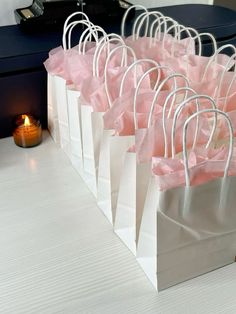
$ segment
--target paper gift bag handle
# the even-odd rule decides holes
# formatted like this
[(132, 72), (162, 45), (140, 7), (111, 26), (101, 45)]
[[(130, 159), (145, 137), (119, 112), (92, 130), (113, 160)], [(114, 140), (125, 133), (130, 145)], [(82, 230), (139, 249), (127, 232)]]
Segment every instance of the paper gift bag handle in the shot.
[(63, 29), (63, 33), (64, 33), (67, 27), (70, 20), (77, 15), (81, 15), (82, 19), (83, 20), (84, 20), (83, 18), (89, 22), (90, 22), (89, 18), (88, 17), (84, 12), (78, 11), (79, 12), (75, 12), (68, 16), (64, 23)]
[[(189, 40), (190, 38), (189, 43), (186, 49), (186, 50), (188, 54), (189, 47), (191, 46), (191, 40), (193, 40), (194, 42), (194, 39), (191, 33), (191, 32), (195, 34), (196, 35), (198, 35), (198, 32), (194, 28), (186, 27), (182, 25), (177, 25), (177, 27), (175, 27), (175, 32), (174, 38), (172, 42), (171, 49), (171, 55), (174, 56), (174, 51), (175, 51), (174, 47), (176, 42), (180, 42), (181, 38), (181, 34), (185, 32), (188, 36)], [(174, 29), (174, 26), (173, 26), (169, 28), (169, 32), (173, 27)], [(165, 43), (163, 40), (162, 46), (163, 44), (163, 49)], [(200, 42), (200, 39), (199, 40)]]
[(125, 34), (125, 25), (127, 17), (130, 11), (133, 9), (139, 8), (146, 12), (148, 12), (147, 8), (141, 5), (133, 5), (129, 7), (124, 14), (122, 18), (121, 25), (121, 36), (123, 37), (127, 36)]
[[(102, 51), (106, 48), (107, 49), (107, 53), (109, 54), (111, 50), (110, 48), (110, 44), (114, 42), (119, 44), (121, 45), (125, 45), (125, 43), (121, 36), (117, 34), (113, 33), (109, 33), (111, 34), (106, 34), (99, 42), (97, 46), (94, 54), (93, 63), (93, 76), (99, 77), (99, 63), (101, 56)], [(124, 48), (122, 52), (122, 57), (121, 64), (123, 67), (126, 63), (127, 65), (127, 52)]]
[[(153, 21), (150, 27), (149, 34), (150, 40), (149, 45), (150, 49), (156, 42), (161, 40), (161, 26), (164, 25), (164, 29), (163, 32), (164, 34), (167, 30), (167, 26), (168, 22), (170, 22), (174, 24), (178, 24), (175, 20), (169, 17), (165, 16), (160, 16)], [(158, 38), (156, 38), (157, 36), (158, 34)], [(157, 26), (155, 25), (158, 24)], [(156, 28), (153, 27), (155, 26)]]
[[(123, 95), (124, 85), (126, 79), (129, 72), (134, 68), (135, 68), (134, 77), (135, 78), (134, 82), (134, 86), (136, 89), (137, 85), (137, 78), (136, 73), (137, 65), (140, 64), (147, 63), (151, 65), (153, 65), (157, 67), (159, 66), (158, 62), (155, 61), (151, 59), (140, 59), (135, 61), (126, 69), (126, 70), (122, 78), (120, 86), (119, 97), (121, 97)], [(160, 79), (160, 75), (157, 79), (157, 85), (158, 83), (158, 79)], [(159, 75), (159, 72), (158, 74)]]
[(189, 38), (194, 39), (194, 37), (192, 35), (193, 32), (196, 37), (199, 35), (199, 34), (197, 30), (193, 28), (184, 26), (185, 25), (180, 24), (178, 27), (176, 38), (176, 40), (180, 41), (181, 39), (181, 35), (182, 33), (186, 33), (188, 37), (191, 37)]
[(193, 119), (202, 114), (207, 113), (213, 113), (221, 115), (224, 117), (227, 123), (229, 130), (229, 150), (225, 168), (224, 173), (224, 180), (228, 175), (228, 173), (230, 165), (233, 155), (234, 140), (233, 133), (233, 127), (230, 119), (227, 114), (220, 110), (216, 109), (207, 109), (197, 112), (192, 115), (185, 121), (183, 129), (183, 139), (182, 137), (183, 143), (183, 157), (185, 173), (185, 178), (186, 186), (189, 187), (191, 186), (190, 180), (188, 164), (187, 145), (186, 146), (187, 136), (187, 129), (189, 124)]
[[(98, 41), (99, 34), (98, 36), (99, 29), (101, 29), (102, 28), (98, 26), (93, 24), (93, 23), (89, 21), (88, 24), (92, 26), (90, 27), (85, 29), (81, 35), (79, 40), (78, 49), (80, 55), (81, 53), (81, 42), (82, 42), (84, 37), (86, 33), (89, 33), (88, 38), (89, 36), (89, 41), (93, 41), (92, 40), (93, 37), (96, 42)], [(73, 28), (78, 24), (75, 23), (69, 30), (68, 38), (68, 42), (69, 50), (71, 47), (71, 36)], [(82, 20), (86, 22), (88, 21), (86, 20)], [(92, 31), (92, 30), (94, 30), (93, 34)], [(71, 25), (73, 23), (72, 21)], [(79, 22), (81, 21), (76, 21)], [(79, 24), (81, 24), (80, 22)]]
[(109, 54), (106, 60), (104, 70), (104, 81), (105, 89), (108, 100), (108, 101), (110, 108), (112, 107), (112, 103), (110, 95), (108, 88), (108, 84), (107, 71), (108, 65), (111, 58), (118, 50), (122, 49), (123, 50), (124, 48), (128, 56), (128, 51), (130, 52), (132, 56), (134, 61), (136, 61), (136, 56), (134, 51), (131, 47), (124, 45), (120, 45), (122, 46), (115, 47)]
[[(174, 30), (174, 34), (173, 39), (174, 42), (177, 37), (178, 39), (179, 28), (181, 25), (180, 26), (177, 22), (175, 23), (169, 27), (167, 29), (163, 36), (162, 43), (162, 48), (165, 48), (166, 38), (166, 37), (170, 32), (170, 31)], [(191, 36), (191, 34), (189, 31), (189, 35)], [(173, 45), (172, 46), (173, 48)], [(172, 54), (172, 51), (171, 52)]]
[[(231, 69), (233, 63), (235, 68), (234, 71), (235, 73), (233, 77), (231, 81), (232, 83), (232, 80), (234, 81), (236, 73), (236, 53), (234, 53), (229, 59), (225, 67), (225, 68), (220, 77), (220, 79), (218, 87), (214, 94), (214, 96), (213, 98), (215, 99), (216, 103), (218, 103), (220, 96), (221, 91), (222, 89), (222, 85), (225, 78), (226, 73), (228, 72), (228, 68), (230, 67)], [(229, 84), (230, 88), (232, 87), (231, 83)], [(225, 111), (224, 109), (223, 111)]]
[(223, 110), (221, 110), (225, 112), (226, 110), (227, 101), (230, 95), (230, 92), (232, 88), (234, 83), (235, 83), (236, 77), (236, 71), (235, 73), (232, 80), (231, 79), (231, 83), (230, 83), (225, 97), (224, 102)]
[[(214, 62), (217, 62), (217, 57), (219, 54), (221, 52), (226, 49), (232, 49), (234, 55), (236, 52), (236, 47), (231, 44), (226, 44), (228, 45), (224, 45), (217, 49), (215, 53), (210, 59), (207, 64), (204, 72), (202, 77), (202, 81), (204, 81), (207, 73), (211, 64)], [(230, 69), (229, 67), (228, 71)]]
[(169, 67), (165, 66), (157, 65), (156, 66), (151, 68), (145, 72), (139, 80), (137, 86), (135, 90), (133, 101), (133, 105), (134, 121), (134, 127), (136, 131), (138, 128), (137, 111), (137, 99), (140, 87), (145, 77), (151, 74), (151, 72), (156, 71), (158, 72), (157, 80), (153, 89), (154, 90), (155, 90), (159, 87), (158, 86), (160, 80), (161, 70), (167, 70), (172, 71)]
[(160, 18), (164, 18), (164, 16), (161, 12), (157, 11), (152, 11), (150, 12), (145, 12), (138, 16), (134, 23), (132, 33), (133, 37), (133, 40), (137, 40), (140, 36), (141, 38), (141, 31), (143, 27), (144, 22), (146, 21), (146, 25), (144, 33), (144, 36), (147, 37), (148, 35), (149, 26), (150, 16), (152, 16), (156, 17), (157, 21)]
[[(175, 20), (167, 16), (161, 16), (157, 18), (151, 23), (151, 24), (149, 32), (149, 37), (153, 37), (157, 36), (157, 33), (160, 32), (161, 32), (161, 27), (163, 24), (164, 28), (163, 33), (165, 33), (167, 29), (167, 26), (168, 22), (172, 22), (174, 24), (178, 24)], [(155, 25), (158, 24), (157, 26)]]
[[(91, 28), (93, 24), (89, 21), (81, 20), (82, 21), (77, 21), (73, 22), (68, 25), (63, 33), (62, 41), (64, 50), (71, 49), (71, 34), (74, 27), (80, 25), (84, 25), (89, 28)], [(68, 30), (69, 31), (68, 42), (68, 46), (67, 44), (66, 35), (67, 37)], [(96, 36), (95, 31), (93, 31), (91, 30), (94, 36), (94, 39)]]
[(210, 33), (206, 33), (206, 32), (204, 33), (200, 33), (193, 38), (194, 40), (198, 37), (199, 46), (198, 49), (198, 55), (201, 56), (202, 56), (202, 39), (200, 38), (204, 37), (208, 37), (211, 41), (213, 46), (213, 54), (211, 55), (215, 55), (217, 50), (217, 43), (215, 37)]
[[(176, 38), (174, 38), (173, 43), (171, 47), (171, 51), (173, 55), (173, 53), (174, 45), (176, 41), (180, 42), (182, 33), (186, 33), (189, 39), (189, 43), (186, 49), (186, 50), (188, 54), (189, 48), (190, 46), (191, 48), (191, 41), (194, 41), (195, 44), (195, 39), (199, 40), (198, 41), (198, 45), (201, 46), (201, 39), (200, 39), (198, 31), (195, 29), (190, 27), (186, 27), (182, 25), (179, 25), (178, 30), (176, 36)], [(195, 37), (191, 35), (194, 33)]]
[[(177, 83), (176, 78), (182, 78), (184, 81), (187, 87), (189, 86), (189, 82), (187, 78), (183, 75), (178, 73), (173, 73), (168, 76), (162, 81), (158, 87), (158, 88), (155, 94), (151, 105), (150, 112), (148, 118), (148, 129), (151, 125), (152, 121), (152, 117), (155, 105), (160, 92), (164, 86), (169, 80), (173, 80), (174, 86), (173, 90), (176, 90), (177, 88)], [(175, 96), (172, 101), (173, 101), (172, 105), (173, 104), (175, 100)]]
[[(191, 94), (197, 95), (196, 91), (189, 87), (180, 87), (182, 88), (178, 88), (170, 93), (167, 97), (164, 103), (163, 107), (162, 118), (162, 122), (164, 138), (164, 145), (165, 149), (164, 156), (166, 159), (168, 156), (168, 145), (167, 140), (166, 121), (166, 112), (168, 103), (171, 98), (179, 93), (183, 93), (184, 91), (184, 102), (188, 97), (188, 93), (193, 93)], [(169, 119), (173, 110), (173, 103), (171, 107), (170, 105), (168, 116), (167, 114), (167, 119)], [(197, 111), (199, 111), (199, 103), (198, 99), (196, 99), (196, 103)], [(200, 121), (197, 121), (197, 124), (195, 138), (196, 139), (198, 132), (198, 122)], [(195, 146), (195, 139), (194, 142), (193, 146)]]
[(173, 26), (174, 28), (175, 26), (177, 32), (177, 28), (179, 24), (173, 19), (169, 17), (165, 18), (161, 23), (160, 22), (156, 29), (155, 31), (154, 38), (158, 38), (158, 41), (162, 40), (161, 39), (161, 33), (162, 25), (164, 25), (164, 29), (162, 41), (165, 40), (166, 35), (168, 32), (167, 23), (170, 22), (172, 23), (170, 27), (169, 25), (169, 28)]
[[(212, 107), (215, 111), (216, 107), (214, 100), (209, 96), (205, 95), (194, 95), (183, 101), (177, 108), (174, 115), (172, 128), (171, 137), (171, 144), (172, 158), (176, 157), (175, 156), (175, 142), (174, 144), (175, 138), (176, 128), (177, 120), (183, 107), (189, 103), (195, 100), (204, 99), (208, 100), (212, 106)], [(214, 122), (211, 134), (208, 142), (206, 146), (206, 148), (208, 148), (211, 142), (214, 135), (215, 130), (217, 125), (217, 114), (215, 114), (214, 118)], [(198, 132), (198, 129), (199, 121), (197, 116), (197, 123), (195, 135), (193, 143), (193, 147), (195, 146)], [(197, 107), (197, 111), (199, 111), (199, 101), (196, 106)]]
[[(96, 42), (96, 46), (98, 44), (99, 40), (99, 33), (103, 34), (102, 35), (102, 36), (106, 36), (107, 34), (102, 27), (101, 27), (97, 25), (92, 25), (91, 28), (87, 28), (81, 35), (79, 41), (79, 46), (78, 44), (79, 49), (78, 49), (80, 56), (81, 54), (85, 55), (86, 50), (86, 46), (89, 40), (90, 42), (93, 36), (92, 30), (95, 30), (96, 34), (96, 38), (94, 38)], [(82, 51), (81, 47), (82, 48), (83, 46), (83, 51)], [(85, 36), (85, 40), (84, 38)]]
[(216, 53), (217, 49), (217, 43), (215, 38), (212, 34), (208, 33), (197, 33), (199, 32), (195, 29), (190, 27), (184, 27), (181, 25), (179, 26), (184, 28), (180, 29), (179, 36), (182, 32), (187, 31), (189, 31), (195, 34), (195, 36), (192, 36), (191, 34), (192, 39), (195, 40), (197, 39), (199, 48), (198, 49), (198, 55), (201, 56), (202, 54), (202, 37), (207, 37), (212, 41), (213, 49), (213, 56)]

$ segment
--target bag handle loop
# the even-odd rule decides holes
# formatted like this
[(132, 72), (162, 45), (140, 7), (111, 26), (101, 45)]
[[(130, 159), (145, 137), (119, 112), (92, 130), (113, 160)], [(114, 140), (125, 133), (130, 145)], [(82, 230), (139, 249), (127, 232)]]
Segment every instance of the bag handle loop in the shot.
[(186, 34), (187, 32), (188, 37), (192, 38), (193, 40), (194, 38), (191, 33), (194, 33), (196, 37), (197, 36), (199, 35), (199, 34), (197, 30), (191, 27), (186, 27), (183, 25), (179, 25), (178, 32), (176, 38), (179, 42), (181, 39), (181, 34), (185, 32)]
[(91, 23), (88, 17), (84, 12), (78, 11), (79, 12), (75, 12), (68, 16), (64, 23), (63, 28), (63, 33), (64, 33), (67, 27), (70, 20), (71, 19), (75, 16), (77, 15), (81, 15), (82, 17), (82, 20), (84, 20), (83, 18), (85, 18), (85, 20), (89, 22)]
[[(226, 73), (228, 72), (227, 70), (230, 66), (231, 64), (232, 66), (232, 62), (234, 63), (234, 67), (236, 67), (236, 53), (234, 53), (229, 59), (225, 67), (225, 68), (220, 77), (220, 79), (218, 87), (214, 94), (214, 98), (217, 104), (218, 102), (220, 97), (220, 93), (222, 89), (223, 82), (225, 78)], [(234, 69), (235, 74), (234, 74), (233, 79), (234, 81), (234, 77), (236, 74), (236, 69)], [(232, 86), (231, 84), (230, 82), (230, 86)]]
[(152, 16), (156, 17), (157, 21), (160, 18), (164, 18), (164, 16), (161, 12), (157, 11), (153, 11), (149, 12), (145, 12), (140, 15), (136, 20), (134, 24), (132, 32), (133, 34), (133, 40), (137, 40), (140, 36), (143, 25), (146, 19), (146, 27), (144, 32), (144, 36), (147, 37), (148, 35), (149, 25), (150, 17)]
[(206, 33), (198, 33), (198, 35), (192, 39), (194, 39), (195, 40), (197, 36), (198, 38), (199, 46), (198, 51), (198, 55), (201, 56), (202, 56), (202, 42), (201, 37), (207, 37), (211, 39), (213, 47), (213, 51), (214, 51), (212, 56), (216, 54), (217, 48), (217, 43), (215, 37), (210, 33), (204, 32)]
[(236, 47), (231, 44), (228, 44), (224, 45), (219, 48), (215, 51), (215, 53), (210, 59), (207, 64), (204, 72), (202, 77), (202, 81), (204, 81), (205, 78), (210, 66), (213, 62), (217, 62), (217, 58), (218, 54), (224, 50), (229, 48), (232, 49), (233, 53), (236, 53)]
[[(99, 32), (104, 36), (108, 35), (107, 34), (102, 27), (101, 27), (97, 25), (93, 25), (92, 27), (85, 30), (80, 37), (79, 44), (79, 54), (81, 54), (85, 55), (87, 42), (90, 41), (91, 41), (91, 36), (93, 35), (91, 31), (92, 30), (94, 30), (96, 33), (96, 37), (95, 42), (96, 40), (96, 45), (98, 44), (99, 40)], [(82, 46), (83, 46), (83, 50), (81, 51)], [(84, 38), (85, 36), (85, 40)]]
[[(193, 40), (193, 38), (191, 34), (191, 32), (194, 32), (195, 34), (199, 34), (198, 33), (194, 28), (186, 27), (182, 25), (177, 25), (175, 28), (175, 33), (174, 38), (172, 42), (171, 49), (171, 55), (174, 56), (174, 46), (176, 41), (179, 42), (180, 42), (181, 38), (181, 33), (186, 32), (188, 36), (188, 38)], [(191, 42), (190, 39), (186, 50), (187, 50), (188, 53), (188, 50), (190, 46)], [(163, 49), (165, 44), (164, 39), (162, 43), (163, 45)], [(173, 27), (174, 29), (174, 24), (173, 26), (169, 28), (169, 32)]]
[[(207, 99), (212, 105), (213, 109), (216, 109), (216, 105), (214, 101), (210, 96), (204, 95), (194, 95), (183, 101), (177, 108), (174, 115), (172, 128), (171, 137), (171, 144), (172, 158), (176, 157), (175, 156), (175, 146), (174, 144), (176, 129), (177, 120), (184, 106), (188, 104), (190, 102), (196, 100), (203, 99)], [(215, 115), (214, 120), (213, 128), (208, 142), (206, 146), (206, 148), (208, 148), (211, 142), (214, 135), (215, 130), (217, 125), (217, 115)], [(194, 147), (196, 143), (196, 134), (195, 132), (195, 136), (193, 144)], [(199, 111), (199, 106), (197, 106), (197, 111)], [(198, 124), (198, 119), (197, 122)]]
[[(158, 38), (158, 41), (162, 40), (161, 39), (161, 33), (162, 25), (164, 25), (164, 29), (162, 41), (166, 39), (165, 38), (168, 32), (168, 30), (170, 27), (175, 26), (177, 28), (179, 24), (173, 19), (169, 17), (166, 18), (166, 19), (161, 22), (160, 22), (155, 31), (154, 38)], [(168, 22), (172, 23), (169, 27), (169, 28), (167, 28), (167, 24)]]
[[(199, 47), (201, 47), (201, 40), (200, 40), (198, 31), (195, 29), (190, 27), (186, 27), (182, 25), (179, 25), (179, 27), (176, 38), (175, 39), (171, 48), (172, 50), (176, 39), (179, 43), (181, 40), (181, 35), (182, 33), (186, 33), (188, 35), (189, 41), (187, 48), (187, 53), (191, 44), (191, 40), (193, 40), (195, 44), (195, 38), (196, 40), (197, 38)], [(192, 33), (194, 33), (195, 37), (192, 36)]]
[[(170, 93), (167, 97), (164, 103), (163, 107), (162, 118), (162, 122), (164, 138), (164, 144), (165, 148), (164, 157), (167, 158), (168, 156), (168, 150), (166, 124), (166, 117), (165, 119), (167, 107), (170, 99), (180, 93), (184, 92), (184, 100), (186, 100), (190, 92), (195, 95), (197, 95), (196, 91), (189, 87), (180, 87), (182, 88), (178, 88)], [(195, 143), (198, 132), (198, 128), (199, 121), (197, 121), (197, 125), (194, 141), (193, 147), (194, 145), (195, 147)], [(168, 120), (173, 110), (173, 101), (172, 104), (171, 104), (167, 118)], [(196, 103), (197, 111), (199, 111), (199, 104), (198, 99), (196, 99)]]
[[(173, 73), (168, 76), (162, 81), (158, 87), (158, 88), (155, 94), (152, 102), (148, 119), (148, 129), (151, 125), (152, 121), (152, 117), (154, 109), (156, 102), (161, 90), (168, 81), (173, 79), (174, 86), (173, 90), (175, 90), (177, 89), (177, 85), (176, 78), (182, 78), (185, 82), (186, 86), (189, 86), (189, 82), (187, 78), (183, 75), (178, 73)], [(173, 106), (173, 104), (175, 101), (175, 96), (172, 101), (172, 105), (170, 106)]]
[[(115, 42), (120, 44), (124, 46), (126, 46), (124, 41), (120, 35), (114, 33), (110, 33), (110, 34), (105, 35), (99, 42), (96, 48), (93, 59), (93, 76), (99, 77), (99, 61), (101, 57), (101, 54), (105, 47), (106, 48), (107, 48), (109, 54), (111, 50), (110, 49), (110, 43)], [(124, 66), (127, 64), (127, 52), (126, 54), (124, 49), (123, 48), (122, 54), (122, 58), (121, 65)]]
[(124, 14), (122, 18), (121, 25), (121, 36), (124, 37), (125, 37), (125, 25), (127, 17), (130, 11), (133, 9), (139, 8), (146, 12), (148, 12), (147, 8), (141, 5), (133, 5), (129, 7)]
[(234, 83), (236, 79), (236, 72), (235, 75), (233, 77), (233, 79), (232, 79), (226, 94), (224, 101), (223, 110), (221, 110), (225, 112), (226, 110), (227, 101), (229, 96), (230, 96), (230, 92)]
[[(137, 59), (139, 60), (135, 60), (126, 70), (122, 78), (120, 86), (119, 96), (120, 98), (123, 94), (124, 87), (124, 83), (126, 79), (129, 72), (135, 67), (135, 71), (136, 69), (138, 64), (143, 63), (148, 63), (152, 65), (159, 66), (158, 62), (155, 61), (151, 59)], [(137, 87), (137, 83), (136, 70), (135, 72), (135, 79), (136, 77), (135, 84), (135, 88)]]
[(154, 90), (156, 90), (158, 86), (160, 80), (161, 70), (164, 69), (170, 69), (166, 66), (162, 66), (157, 63), (155, 66), (147, 70), (142, 76), (139, 80), (137, 86), (135, 90), (133, 101), (133, 105), (134, 121), (134, 127), (136, 131), (138, 129), (137, 112), (137, 99), (141, 84), (145, 78), (147, 76), (151, 74), (151, 72), (153, 72), (157, 70), (158, 74), (157, 80), (153, 89)]
[[(150, 48), (155, 45), (155, 42), (158, 41), (157, 37), (157, 33), (156, 30), (157, 28), (159, 31), (159, 28), (161, 33), (161, 29), (158, 27), (164, 25), (164, 30), (163, 32), (165, 33), (167, 29), (167, 25), (168, 21), (174, 21), (174, 20), (166, 16), (161, 16), (157, 18), (152, 22), (152, 23), (150, 27), (149, 34), (150, 39), (149, 46)], [(158, 24), (157, 26), (155, 25)], [(155, 26), (156, 28), (155, 30)], [(159, 38), (159, 42), (160, 40)]]
[[(68, 25), (63, 33), (62, 40), (63, 49), (66, 50), (71, 49), (71, 38), (72, 30), (73, 30), (75, 26), (80, 25), (84, 25), (88, 28), (92, 28), (92, 23), (87, 21), (81, 20), (82, 21), (78, 21), (72, 22)], [(69, 30), (68, 47), (67, 45), (67, 41), (66, 39), (67, 33)], [(94, 38), (96, 38), (96, 35), (94, 30), (91, 30), (91, 31), (93, 34)]]
[(110, 108), (112, 107), (112, 103), (110, 95), (108, 88), (108, 85), (107, 70), (109, 62), (113, 54), (114, 55), (118, 50), (122, 49), (122, 50), (126, 49), (126, 53), (128, 56), (128, 51), (130, 52), (135, 62), (136, 60), (136, 56), (134, 51), (131, 47), (124, 45), (120, 45), (122, 46), (115, 47), (109, 54), (106, 60), (105, 66), (104, 69), (104, 80), (105, 90), (108, 100), (108, 101)]
[(185, 121), (183, 129), (183, 158), (185, 173), (185, 177), (186, 187), (190, 187), (191, 183), (190, 182), (189, 169), (188, 164), (187, 147), (186, 143), (187, 139), (187, 129), (189, 124), (193, 119), (202, 114), (209, 113), (215, 113), (215, 115), (222, 115), (225, 119), (227, 123), (229, 130), (230, 137), (229, 142), (229, 150), (225, 168), (224, 173), (224, 180), (228, 175), (228, 173), (230, 165), (233, 155), (234, 140), (233, 135), (233, 129), (231, 121), (228, 116), (227, 114), (220, 110), (216, 109), (207, 109), (197, 112), (192, 115)]

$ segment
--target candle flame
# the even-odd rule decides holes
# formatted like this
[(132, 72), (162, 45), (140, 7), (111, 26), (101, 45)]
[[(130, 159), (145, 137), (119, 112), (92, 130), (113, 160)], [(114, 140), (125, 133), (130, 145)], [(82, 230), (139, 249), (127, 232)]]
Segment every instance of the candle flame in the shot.
[(30, 125), (30, 121), (28, 116), (27, 115), (23, 115), (24, 123), (25, 126), (29, 126)]

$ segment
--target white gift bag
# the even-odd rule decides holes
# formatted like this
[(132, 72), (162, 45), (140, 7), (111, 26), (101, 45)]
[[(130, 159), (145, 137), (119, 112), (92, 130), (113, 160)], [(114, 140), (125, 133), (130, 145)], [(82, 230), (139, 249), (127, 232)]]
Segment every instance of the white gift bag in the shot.
[[(68, 110), (69, 128), (69, 132), (71, 149), (71, 153), (70, 158), (73, 166), (83, 178), (84, 176), (83, 154), (82, 137), (81, 112), (81, 108), (80, 91), (73, 86), (67, 85), (67, 100)], [(94, 39), (97, 46), (98, 42), (98, 32), (100, 32), (104, 35), (106, 35), (103, 29), (98, 26), (89, 25), (87, 29), (83, 32), (80, 38), (80, 42), (78, 46), (78, 53), (81, 55), (85, 55), (86, 49), (86, 45), (88, 42), (88, 40)], [(79, 23), (75, 23), (70, 29), (71, 32), (72, 28)], [(85, 40), (83, 41), (84, 36)]]
[[(142, 268), (156, 289), (161, 290), (186, 280), (223, 266), (234, 262), (236, 253), (236, 230), (235, 191), (236, 177), (232, 176), (228, 176), (228, 172), (233, 154), (233, 130), (230, 120), (225, 113), (214, 109), (206, 109), (194, 114), (186, 120), (183, 130), (183, 150), (186, 186), (182, 187), (170, 188), (161, 192), (158, 183), (158, 177), (152, 176), (149, 185), (142, 219), (137, 252), (137, 259)], [(199, 185), (193, 186), (190, 185), (190, 177), (191, 171), (188, 167), (188, 163), (186, 143), (186, 133), (189, 122), (201, 113), (217, 112), (217, 114), (224, 116), (228, 124), (230, 133), (230, 145), (223, 178), (217, 178)], [(195, 175), (201, 175), (201, 171), (199, 173)]]
[[(47, 75), (47, 86), (48, 114), (48, 129), (53, 139), (56, 143), (60, 143), (60, 139), (59, 124), (58, 120), (57, 103), (56, 94), (55, 77), (53, 74), (49, 73)], [(65, 33), (67, 27), (70, 19), (76, 15), (80, 15), (86, 19), (89, 22), (87, 15), (82, 12), (75, 12), (68, 17), (65, 22), (64, 25), (63, 33)], [(62, 44), (65, 44), (67, 38), (63, 37), (64, 43)]]
[[(151, 160), (144, 162), (137, 162), (134, 152), (127, 152), (126, 155), (122, 177), (117, 205), (115, 226), (114, 227), (115, 231), (132, 252), (135, 254), (136, 250), (136, 245), (138, 238), (140, 225), (142, 217), (142, 214), (147, 192), (149, 180), (151, 175)], [(143, 129), (139, 130), (136, 115), (136, 104), (138, 91), (143, 79), (153, 71), (158, 69), (158, 78), (157, 83), (159, 83), (160, 70), (165, 69), (166, 71), (166, 67), (160, 66), (157, 64), (154, 68), (150, 69), (141, 77), (136, 90), (134, 98), (134, 111), (135, 133), (135, 138), (139, 132), (143, 132)], [(154, 87), (154, 91), (157, 88), (150, 110), (149, 118), (152, 115), (153, 107), (162, 88), (168, 80), (173, 79), (176, 87), (176, 78), (180, 77), (185, 79), (181, 74), (171, 74), (164, 79), (159, 85)], [(146, 127), (150, 128), (150, 125)], [(173, 98), (174, 102), (175, 98)]]
[(123, 166), (126, 152), (134, 143), (134, 136), (112, 136), (113, 130), (104, 130), (102, 138), (100, 154), (98, 174), (98, 189), (97, 202), (99, 207), (103, 212), (113, 226), (113, 224), (115, 219), (117, 202), (119, 187), (120, 185), (121, 173)]
[(103, 112), (93, 112), (93, 108), (88, 105), (81, 105), (81, 113), (82, 135), (83, 157), (83, 178), (88, 187), (95, 197), (97, 196), (97, 167), (99, 159), (100, 145), (102, 135), (103, 131)]
[(47, 98), (48, 106), (47, 104), (48, 124), (48, 128), (49, 132), (53, 139), (56, 143), (60, 143), (60, 138), (59, 127), (57, 109), (56, 97), (55, 84), (54, 76), (48, 72), (47, 77)]
[[(83, 178), (91, 192), (97, 197), (98, 171), (100, 149), (101, 141), (103, 133), (103, 118), (104, 112), (95, 112), (90, 104), (81, 104), (81, 112), (82, 134), (83, 158)], [(107, 35), (101, 43), (102, 44), (98, 46), (94, 55), (94, 65), (95, 63), (93, 74), (94, 76), (99, 77), (99, 69), (98, 69), (100, 57), (98, 50), (106, 47), (108, 43), (113, 40), (108, 38), (111, 35)], [(106, 62), (104, 69), (105, 81), (106, 79), (106, 71), (110, 58), (116, 50), (117, 48), (122, 49), (129, 49), (127, 46), (123, 45), (123, 39), (117, 34), (115, 40), (122, 45), (117, 47), (109, 53)], [(111, 98), (110, 100), (109, 92), (106, 85), (106, 89), (107, 99), (111, 105)]]
[[(122, 18), (121, 25), (121, 35), (123, 38), (127, 36), (125, 31), (126, 22), (128, 15), (129, 14), (131, 10), (141, 9), (146, 13), (148, 12), (147, 8), (141, 5), (133, 5), (129, 7), (124, 14)], [(147, 22), (146, 25), (146, 33), (147, 35), (148, 26)]]
[[(140, 181), (137, 181), (136, 174), (137, 170), (136, 157), (136, 153), (132, 151), (127, 151), (125, 154), (123, 166), (121, 172), (121, 176), (119, 189), (118, 194), (117, 205), (115, 218), (114, 229), (115, 232), (127, 246), (133, 254), (136, 254), (136, 198), (137, 196), (136, 191), (136, 187), (139, 182), (141, 186), (143, 182), (143, 178), (140, 177), (140, 172), (138, 173)], [(154, 89), (157, 87), (160, 79), (160, 67), (157, 62), (149, 59), (141, 59), (136, 61), (127, 69), (126, 73), (139, 63), (144, 64), (146, 63), (154, 67), (145, 72), (139, 80), (136, 89), (133, 102), (134, 102), (134, 120), (137, 129), (137, 123), (135, 114), (137, 105), (137, 98), (139, 90), (144, 79), (152, 73), (150, 72), (156, 71), (158, 72), (157, 79)], [(122, 81), (120, 94), (122, 94), (122, 90), (124, 79)]]
[[(59, 128), (60, 138), (60, 143), (61, 147), (65, 152), (70, 159), (71, 157), (70, 132), (69, 125), (68, 109), (67, 88), (67, 82), (65, 78), (58, 76), (54, 77), (55, 84), (55, 88), (57, 108)], [(72, 31), (75, 26), (82, 25), (92, 28), (91, 27), (92, 24), (88, 21), (77, 21), (73, 22), (67, 25), (67, 20), (64, 26), (63, 37), (63, 50), (71, 49), (71, 37)], [(67, 37), (68, 32), (69, 33), (68, 40)]]
[[(123, 166), (125, 154), (129, 147), (134, 144), (134, 136), (119, 136), (113, 135), (114, 130), (104, 130), (101, 144), (101, 148), (99, 161), (98, 180), (98, 189), (97, 202), (99, 207), (111, 223), (114, 224), (116, 214), (116, 210), (118, 194), (120, 184), (121, 172)], [(119, 49), (123, 49), (125, 46), (123, 45), (112, 50), (108, 58)], [(121, 87), (129, 71), (129, 66), (125, 72), (121, 82)], [(136, 60), (135, 54), (131, 48), (128, 48), (131, 52), (134, 60)]]

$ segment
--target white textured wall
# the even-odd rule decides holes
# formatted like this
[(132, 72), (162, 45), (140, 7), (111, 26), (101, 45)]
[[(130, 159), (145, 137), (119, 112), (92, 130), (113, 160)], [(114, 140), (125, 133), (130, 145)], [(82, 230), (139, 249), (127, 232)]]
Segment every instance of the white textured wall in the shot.
[(14, 9), (23, 7), (28, 6), (34, 1), (31, 0), (0, 0), (0, 26), (4, 25), (8, 25), (15, 24), (14, 12)]
[[(13, 11), (15, 10), (13, 9), (24, 7), (29, 5), (34, 1), (32, 0), (0, 0), (0, 26), (4, 25), (8, 25), (15, 24), (15, 20)], [(147, 7), (154, 7), (170, 5), (178, 4), (191, 3), (201, 3), (212, 4), (213, 0), (128, 0), (131, 2), (135, 4), (141, 4)]]
[(128, 1), (134, 4), (141, 4), (147, 7), (152, 7), (165, 6), (179, 4), (187, 4), (191, 3), (202, 4), (213, 4), (214, 0), (130, 0)]

